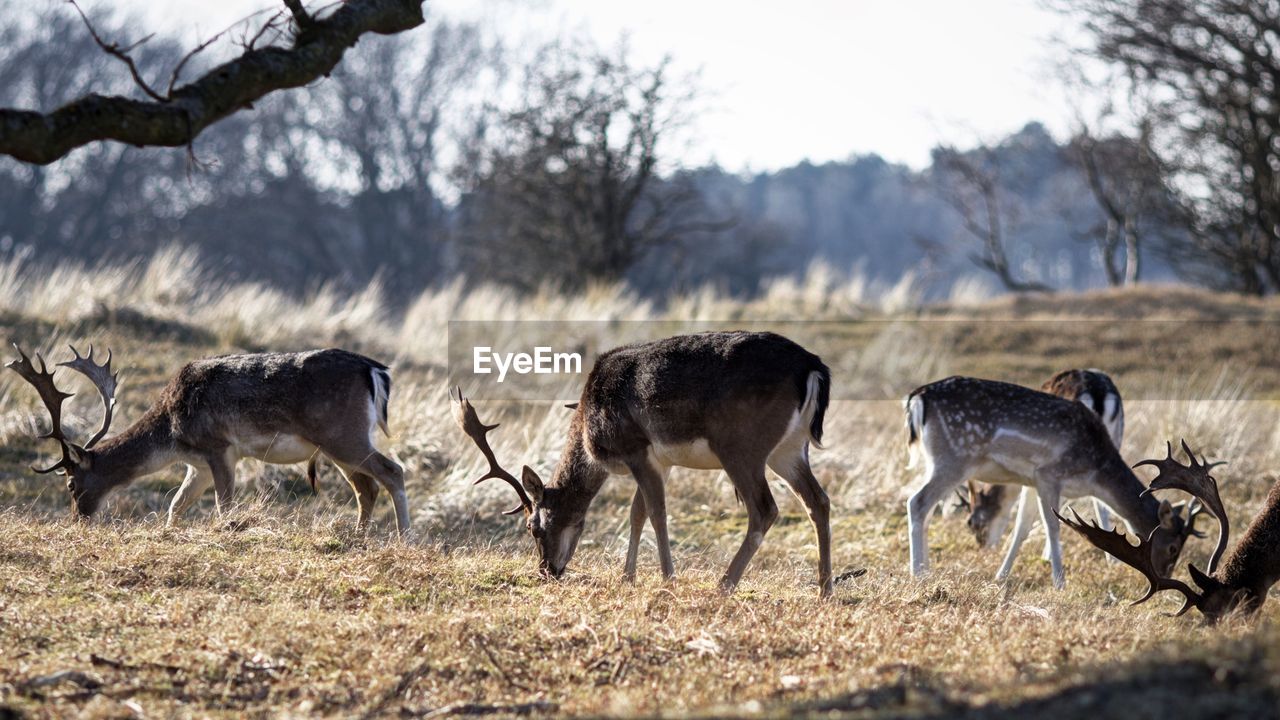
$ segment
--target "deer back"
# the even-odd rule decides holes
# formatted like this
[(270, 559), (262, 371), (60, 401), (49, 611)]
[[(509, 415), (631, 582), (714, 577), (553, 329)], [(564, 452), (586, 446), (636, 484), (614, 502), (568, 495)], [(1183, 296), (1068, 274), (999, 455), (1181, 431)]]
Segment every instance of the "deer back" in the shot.
[(1100, 417), (1117, 449), (1121, 446), (1124, 429), (1124, 419), (1123, 402), (1117, 387), (1108, 375), (1096, 369), (1073, 369), (1060, 372), (1044, 383), (1041, 389), (1045, 392), (1082, 403)]
[(1115, 452), (1106, 429), (1096, 415), (1079, 403), (1015, 384), (967, 377), (951, 377), (919, 388), (908, 397), (908, 423), (912, 439), (926, 437), (926, 452), (949, 455), (961, 460), (974, 460), (988, 455), (997, 439), (1002, 437), (1022, 441), (1029, 453), (1033, 452), (1043, 459), (1072, 454), (1081, 465), (1095, 465), (1114, 460), (1122, 464)]
[(309, 428), (319, 428), (345, 421), (367, 422), (370, 427), (386, 424), (386, 398), (390, 391), (390, 377), (386, 366), (365, 356), (337, 349), (295, 353), (267, 353), (221, 356), (194, 361), (184, 366), (165, 388), (156, 408), (170, 419), (175, 437), (195, 446), (239, 433), (306, 434)]
[(821, 440), (823, 419), (829, 395), (829, 371), (819, 358), (789, 339), (769, 332), (710, 332), (621, 347), (601, 355), (588, 377), (579, 402), (580, 428), (591, 456), (605, 461), (641, 454), (651, 443), (725, 442), (728, 435), (753, 436), (753, 442), (768, 442), (769, 434), (781, 438), (806, 401), (811, 383), (817, 384), (809, 433), (814, 442)]

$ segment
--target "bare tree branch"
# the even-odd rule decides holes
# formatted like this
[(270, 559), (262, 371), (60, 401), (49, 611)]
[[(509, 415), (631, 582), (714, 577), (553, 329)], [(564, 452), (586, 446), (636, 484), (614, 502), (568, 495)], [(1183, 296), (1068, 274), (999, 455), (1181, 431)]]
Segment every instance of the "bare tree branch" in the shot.
[(934, 150), (934, 181), (942, 199), (959, 214), (964, 229), (982, 243), (981, 252), (971, 253), (970, 258), (974, 264), (996, 275), (1006, 289), (1015, 292), (1052, 292), (1054, 288), (1034, 280), (1022, 280), (1015, 276), (1008, 255), (1004, 230), (1005, 214), (1001, 211), (999, 172), (994, 149), (986, 145), (980, 145), (971, 152), (978, 155), (976, 159), (949, 146), (940, 146)]
[(304, 85), (330, 73), (350, 47), (365, 33), (391, 35), (423, 24), (422, 0), (350, 0), (326, 18), (312, 20), (310, 27), (297, 35), (289, 48), (271, 47), (248, 50), (237, 58), (216, 67), (198, 79), (174, 90), (170, 97), (144, 101), (118, 96), (88, 95), (49, 113), (0, 108), (0, 153), (34, 164), (50, 164), (74, 149), (95, 141), (111, 140), (139, 146), (179, 147), (188, 144), (207, 127), (273, 92)]
[(84, 12), (75, 0), (68, 0), (69, 4), (76, 10), (95, 43), (107, 54), (120, 60), (127, 66), (136, 85), (146, 94), (156, 100), (164, 102), (169, 99), (159, 94), (142, 78), (137, 66), (129, 53), (152, 38), (154, 34), (149, 35), (125, 47), (121, 47), (116, 43), (107, 43), (101, 38)]

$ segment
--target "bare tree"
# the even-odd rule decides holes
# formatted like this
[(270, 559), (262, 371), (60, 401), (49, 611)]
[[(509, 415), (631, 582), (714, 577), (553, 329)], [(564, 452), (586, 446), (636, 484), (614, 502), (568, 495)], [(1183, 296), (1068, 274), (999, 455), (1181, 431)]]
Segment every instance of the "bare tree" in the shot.
[(1184, 263), (1206, 270), (1212, 282), (1241, 291), (1260, 294), (1280, 291), (1280, 32), (1280, 5), (1272, 0), (1060, 0), (1062, 8), (1077, 15), (1094, 42), (1084, 52), (1122, 68), (1133, 87), (1153, 97), (1151, 118), (1156, 136), (1153, 144), (1170, 173), (1169, 186), (1178, 193), (1184, 209), (1183, 220), (1191, 240)]
[(29, 163), (51, 164), (74, 149), (96, 141), (112, 140), (137, 146), (188, 146), (207, 127), (279, 90), (299, 87), (331, 73), (346, 51), (367, 33), (391, 35), (423, 24), (422, 0), (348, 0), (324, 16), (307, 12), (299, 0), (284, 0), (294, 25), (288, 46), (257, 47), (250, 40), (241, 55), (215, 67), (190, 83), (178, 85), (181, 62), (174, 67), (168, 89), (158, 90), (143, 77), (132, 54), (140, 43), (127, 46), (105, 40), (89, 25), (89, 32), (103, 51), (127, 65), (138, 88), (148, 99), (90, 93), (48, 112), (0, 108), (0, 153)]
[(1164, 168), (1150, 147), (1148, 127), (1141, 129), (1137, 138), (1118, 133), (1096, 136), (1088, 126), (1082, 126), (1067, 144), (1067, 158), (1079, 168), (1102, 216), (1099, 224), (1089, 232), (1097, 244), (1100, 261), (1109, 286), (1134, 285), (1140, 280), (1144, 241), (1159, 236), (1176, 212), (1175, 205), (1164, 184)]
[[(168, 233), (165, 217), (174, 217), (178, 195), (166, 181), (182, 172), (182, 161), (172, 153), (138, 152), (118, 144), (96, 144), (55, 167), (28, 164), (0, 155), (0, 251), (28, 254), (38, 249), (45, 254), (96, 259), (109, 249), (120, 255), (139, 251), (144, 235)], [(74, 13), (67, 13), (65, 5), (0, 0), (0, 106), (57, 107), (95, 89), (110, 92), (129, 92), (133, 82), (115, 70), (113, 59), (102, 52)], [(174, 65), (182, 57), (177, 45), (158, 37), (134, 52), (135, 67), (150, 76)], [(95, 13), (95, 24), (105, 33), (122, 33), (127, 20), (116, 13)]]
[[(262, 255), (286, 251), (291, 255), (267, 261), (272, 268), (297, 268), (282, 274), (304, 279), (320, 276), (363, 287), (377, 273), (395, 294), (415, 290), (451, 269), (447, 262), (447, 208), (439, 193), (449, 182), (440, 147), (448, 148), (457, 118), (472, 99), (468, 95), (486, 73), (499, 74), (500, 53), (480, 37), (477, 26), (432, 18), (424, 30), (353, 49), (327, 82), (270, 98), (260, 105), (251, 124), (209, 134), (224, 162), (213, 172), (200, 174), (194, 181), (210, 185), (216, 207), (184, 219), (184, 233), (207, 246), (232, 225), (246, 246), (236, 254), (262, 266)], [(267, 232), (279, 232), (277, 243), (260, 242)]]
[(1002, 187), (997, 149), (983, 143), (969, 151), (962, 152), (951, 146), (939, 146), (933, 150), (930, 180), (942, 198), (959, 213), (964, 229), (980, 242), (980, 250), (970, 256), (975, 264), (995, 275), (1007, 290), (1017, 292), (1052, 292), (1052, 287), (1038, 281), (1018, 278), (1009, 257), (1006, 231), (1010, 213), (1004, 202), (1006, 195)]
[(555, 44), (542, 50), (525, 72), (526, 95), (516, 110), (498, 113), (492, 125), (482, 129), (482, 138), (460, 177), (468, 193), (461, 206), (461, 251), (471, 267), (482, 268), (486, 276), (528, 288), (550, 278), (566, 286), (580, 286), (589, 280), (616, 280), (650, 251), (728, 227), (728, 223), (710, 218), (693, 178), (675, 166), (663, 177), (664, 150), (686, 119), (682, 113), (692, 97), (690, 86), (673, 80), (666, 61), (653, 68), (633, 68), (623, 50), (613, 55)]

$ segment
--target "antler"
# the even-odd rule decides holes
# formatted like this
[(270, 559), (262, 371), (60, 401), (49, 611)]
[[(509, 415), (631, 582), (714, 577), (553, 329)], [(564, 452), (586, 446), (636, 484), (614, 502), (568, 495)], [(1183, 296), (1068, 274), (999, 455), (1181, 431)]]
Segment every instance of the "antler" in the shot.
[(500, 466), (486, 436), (488, 432), (498, 427), (499, 424), (485, 425), (480, 421), (474, 407), (462, 394), (460, 388), (456, 388), (451, 393), (455, 418), (462, 429), (475, 443), (489, 464), (489, 471), (472, 484), (478, 484), (486, 480), (496, 478), (504, 480), (516, 491), (520, 498), (521, 505), (503, 513), (510, 516), (532, 508), (532, 503), (519, 480)]
[(106, 361), (100, 365), (93, 362), (94, 349), (91, 343), (88, 356), (81, 356), (74, 346), (69, 345), (75, 359), (58, 364), (82, 373), (92, 381), (102, 398), (104, 407), (104, 417), (100, 428), (85, 445), (85, 449), (91, 449), (108, 431), (112, 422), (117, 380), (117, 374), (111, 371), (112, 354), (109, 348)]
[(12, 344), (19, 354), (20, 358), (5, 365), (20, 375), (36, 389), (50, 416), (51, 426), (49, 431), (38, 436), (42, 439), (54, 439), (58, 441), (62, 451), (62, 458), (55, 465), (42, 469), (31, 466), (33, 471), (40, 474), (46, 474), (61, 468), (69, 469), (74, 468), (76, 464), (72, 445), (65, 436), (61, 424), (62, 403), (72, 395), (57, 388), (53, 381), (53, 372), (49, 371), (43, 358), (38, 351), (36, 357), (40, 366), (38, 370), (16, 342)]
[(1103, 529), (1091, 522), (1086, 522), (1072, 509), (1075, 520), (1069, 520), (1055, 510), (1055, 514), (1061, 522), (1084, 536), (1090, 543), (1124, 563), (1143, 573), (1149, 583), (1149, 588), (1143, 597), (1130, 604), (1137, 605), (1147, 601), (1159, 591), (1174, 590), (1181, 592), (1185, 598), (1183, 606), (1174, 616), (1182, 616), (1193, 606), (1199, 608), (1203, 600), (1203, 596), (1180, 581), (1159, 575), (1154, 569), (1152, 561), (1149, 542), (1139, 539), (1139, 543), (1136, 547), (1129, 543), (1122, 532)]
[(1226, 462), (1206, 463), (1203, 458), (1199, 460), (1183, 439), (1180, 445), (1191, 463), (1185, 466), (1174, 459), (1171, 443), (1167, 443), (1167, 456), (1164, 460), (1149, 459), (1141, 461), (1134, 466), (1151, 465), (1157, 467), (1159, 473), (1143, 494), (1157, 490), (1174, 489), (1185, 491), (1201, 501), (1219, 522), (1219, 532), (1217, 544), (1208, 565), (1210, 574), (1214, 573), (1229, 541), (1229, 521), (1218, 492), (1217, 482), (1209, 473), (1210, 469)]

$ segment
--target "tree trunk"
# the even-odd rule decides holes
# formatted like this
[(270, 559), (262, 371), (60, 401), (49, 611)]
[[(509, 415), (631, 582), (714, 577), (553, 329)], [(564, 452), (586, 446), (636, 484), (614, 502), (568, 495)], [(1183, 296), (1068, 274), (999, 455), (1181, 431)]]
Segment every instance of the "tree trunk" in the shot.
[(1126, 257), (1124, 284), (1129, 286), (1136, 285), (1140, 279), (1141, 261), (1139, 237), (1135, 224), (1130, 220), (1125, 223), (1124, 233)]

